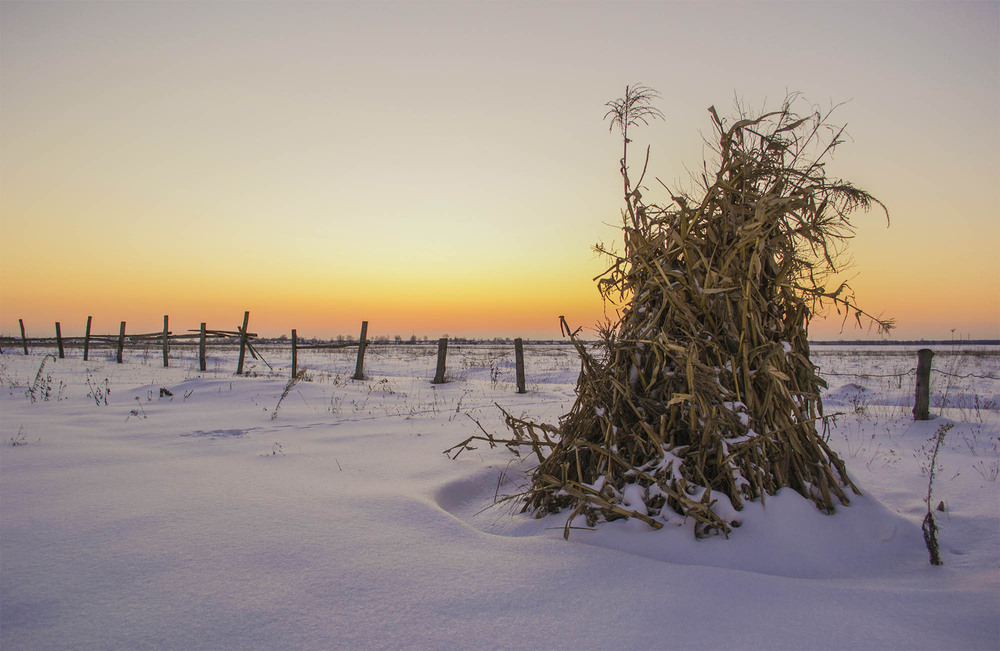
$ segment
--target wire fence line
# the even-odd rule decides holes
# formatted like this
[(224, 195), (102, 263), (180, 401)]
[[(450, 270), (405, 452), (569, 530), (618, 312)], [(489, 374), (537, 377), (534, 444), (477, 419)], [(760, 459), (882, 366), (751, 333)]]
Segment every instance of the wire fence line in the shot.
[[(21, 334), (20, 340), (13, 337), (0, 337), (0, 349), (20, 345), (25, 355), (29, 354), (29, 346), (45, 346), (52, 343), (58, 346), (59, 357), (63, 359), (66, 346), (83, 345), (83, 359), (87, 360), (91, 345), (104, 345), (117, 346), (116, 362), (122, 363), (125, 345), (147, 347), (156, 344), (161, 345), (164, 366), (169, 365), (169, 349), (174, 346), (199, 346), (199, 367), (204, 372), (207, 367), (207, 348), (210, 342), (238, 342), (240, 350), (236, 374), (243, 375), (244, 353), (249, 352), (252, 358), (260, 361), (273, 371), (273, 367), (260, 353), (258, 335), (248, 331), (249, 311), (244, 311), (242, 326), (234, 330), (208, 329), (206, 323), (201, 323), (199, 329), (176, 335), (168, 329), (169, 317), (164, 314), (162, 331), (158, 332), (126, 335), (126, 323), (121, 321), (118, 336), (91, 334), (92, 317), (88, 317), (85, 337), (62, 337), (61, 322), (55, 322), (56, 338), (26, 338), (23, 320), (19, 319)], [(921, 357), (920, 364), (905, 371), (894, 373), (855, 373), (818, 371), (820, 376), (866, 379), (897, 379), (901, 383), (904, 378), (915, 374), (918, 392), (928, 384), (931, 373), (957, 379), (978, 379), (992, 381), (1000, 380), (998, 376), (975, 373), (955, 373), (931, 367), (930, 359), (935, 355), (930, 349), (921, 349), (918, 353)], [(365, 377), (363, 368), (365, 351), (373, 342), (367, 339), (367, 321), (362, 321), (359, 341), (327, 343), (299, 341), (296, 328), (291, 330), (291, 375), (296, 376), (298, 351), (312, 349), (357, 348), (356, 380)], [(443, 337), (438, 343), (438, 371), (435, 382), (443, 381), (448, 339)], [(522, 339), (516, 339), (515, 346), (519, 373), (518, 378), (519, 392), (523, 392), (523, 362)], [(927, 356), (925, 365), (924, 352)]]
[(993, 380), (1000, 380), (1000, 377), (982, 375), (974, 374), (959, 374), (951, 373), (937, 369), (932, 368), (931, 371), (937, 373), (948, 376), (962, 379), (969, 378), (973, 378)]
[(821, 371), (819, 374), (822, 376), (836, 376), (862, 378), (902, 378), (908, 375), (917, 373), (915, 368), (912, 368), (902, 373), (884, 374), (862, 373), (848, 373), (826, 372)]
[[(849, 373), (827, 372), (820, 372), (820, 375), (827, 376), (831, 376), (852, 377), (865, 379), (870, 378), (902, 378), (917, 373), (917, 368), (910, 368), (909, 370), (899, 373), (882, 374), (866, 373)], [(1000, 380), (1000, 377), (970, 373), (968, 374), (960, 374), (952, 373), (938, 369), (932, 368), (930, 372), (961, 379), (973, 378), (991, 380)]]

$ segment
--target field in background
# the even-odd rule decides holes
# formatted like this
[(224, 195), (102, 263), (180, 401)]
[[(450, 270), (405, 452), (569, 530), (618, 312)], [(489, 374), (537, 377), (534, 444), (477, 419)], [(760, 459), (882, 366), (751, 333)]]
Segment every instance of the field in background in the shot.
[[(912, 407), (918, 344), (869, 346), (813, 345), (811, 357), (832, 391), (852, 395), (853, 406), (899, 407), (890, 411), (900, 416)], [(1000, 400), (1000, 345), (954, 345), (935, 346), (931, 383), (931, 405), (936, 414), (967, 418), (976, 409), (997, 411)], [(507, 344), (476, 343), (450, 343), (448, 350), (448, 380), (487, 380), (492, 387), (514, 390), (514, 346)], [(371, 377), (433, 379), (438, 345), (434, 342), (410, 344), (369, 344), (365, 357), (365, 375)], [(577, 355), (570, 344), (549, 343), (525, 344), (525, 361), (528, 384), (574, 384), (579, 370)], [(199, 372), (197, 346), (170, 346), (170, 368), (162, 370), (166, 377), (231, 376), (235, 372), (238, 345), (209, 345), (206, 373)], [(354, 375), (357, 347), (327, 350), (299, 350), (298, 363), (310, 382), (341, 383)], [(246, 358), (245, 376), (289, 379), (291, 365), (289, 343), (257, 343), (263, 359)], [(141, 347), (125, 348), (123, 364), (111, 374), (152, 378), (162, 363), (160, 343), (150, 342)], [(91, 364), (116, 361), (114, 347), (102, 347), (91, 350)], [(26, 361), (18, 367), (37, 365), (45, 355), (57, 355), (56, 347), (31, 347), (31, 362)], [(68, 349), (67, 358), (59, 363), (68, 370), (84, 364), (77, 349)], [(21, 356), (15, 348), (8, 348), (0, 359), (14, 359)]]

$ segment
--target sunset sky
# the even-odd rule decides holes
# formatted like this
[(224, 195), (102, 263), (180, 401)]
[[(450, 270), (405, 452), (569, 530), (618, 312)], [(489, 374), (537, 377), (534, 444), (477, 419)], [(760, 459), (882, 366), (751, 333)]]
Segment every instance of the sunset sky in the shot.
[[(55, 320), (68, 335), (81, 334), (89, 314), (97, 332), (158, 330), (166, 313), (175, 331), (199, 327), (233, 328), (250, 309), (252, 331), (274, 336), (296, 329), (307, 337), (352, 334), (368, 319), (371, 335), (559, 337), (558, 316), (590, 329), (604, 313), (593, 279), (604, 267), (591, 246), (620, 241), (620, 141), (603, 120), (606, 103), (637, 81), (661, 91), (664, 119), (633, 133), (637, 148), (652, 145), (649, 175), (682, 187), (704, 158), (702, 135), (710, 134), (709, 105), (731, 116), (735, 97), (750, 107), (777, 106), (790, 90), (823, 109), (844, 101), (833, 116), (852, 136), (829, 163), (827, 171), (875, 193), (890, 209), (891, 227), (880, 213), (857, 213), (851, 282), (863, 307), (896, 319), (895, 339), (1000, 338), (1000, 2), (14, 2), (0, 1), (0, 210), (3, 268), (0, 277), (0, 334), (16, 334), (22, 317), (30, 335), (51, 336)], [(813, 339), (875, 337), (835, 318), (813, 321)]]

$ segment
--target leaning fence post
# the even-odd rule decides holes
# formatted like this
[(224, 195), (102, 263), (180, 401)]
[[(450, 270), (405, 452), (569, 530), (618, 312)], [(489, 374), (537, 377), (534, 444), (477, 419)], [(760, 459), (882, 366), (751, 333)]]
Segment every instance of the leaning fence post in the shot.
[(207, 335), (206, 330), (206, 323), (202, 322), (200, 325), (199, 352), (199, 363), (200, 371), (204, 372), (207, 368), (206, 359), (206, 339)]
[(367, 344), (366, 338), (368, 322), (363, 320), (360, 335), (360, 339), (357, 358), (356, 369), (353, 379), (358, 380), (364, 380), (364, 357)]
[(437, 366), (435, 378), (432, 383), (436, 384), (445, 383), (445, 372), (447, 348), (448, 341), (447, 336), (439, 339), (438, 345)]
[(88, 316), (86, 328), (84, 341), (83, 360), (86, 361), (88, 360), (92, 320), (92, 316)]
[(168, 315), (164, 315), (163, 320), (162, 350), (163, 356), (163, 367), (169, 367), (168, 358), (168, 337), (169, 333), (168, 328)]
[(55, 322), (55, 326), (57, 343), (59, 356), (60, 360), (64, 358), (64, 354), (63, 339), (62, 341), (60, 322)]
[(120, 327), (120, 332), (118, 342), (116, 360), (118, 364), (123, 363), (123, 353), (125, 338), (126, 322), (121, 320)]
[(291, 329), (291, 377), (294, 379), (297, 375), (297, 333), (296, 329)]
[(915, 403), (913, 409), (914, 420), (929, 420), (929, 393), (930, 375), (932, 358), (934, 354), (932, 350), (927, 348), (918, 350), (918, 362), (915, 393)]
[(515, 350), (516, 373), (517, 393), (521, 394), (526, 393), (525, 382), (524, 353), (523, 355), (523, 342), (521, 338), (517, 338), (514, 340)]
[(25, 330), (24, 326), (23, 319), (19, 319), (20, 330), (21, 334), (23, 349), (25, 355), (29, 354), (27, 342), (25, 334)]
[(242, 375), (243, 371), (246, 347), (249, 315), (249, 311), (245, 311), (242, 327), (240, 331), (240, 349), (238, 361), (237, 375)]

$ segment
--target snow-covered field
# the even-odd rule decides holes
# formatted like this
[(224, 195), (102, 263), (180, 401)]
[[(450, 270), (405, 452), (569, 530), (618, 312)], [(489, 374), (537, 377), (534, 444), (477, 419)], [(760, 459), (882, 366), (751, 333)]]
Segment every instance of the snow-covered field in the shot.
[[(0, 364), (0, 648), (19, 649), (549, 648), (1000, 649), (1000, 381), (1000, 349), (936, 351), (931, 422), (911, 420), (916, 349), (819, 347), (813, 357), (831, 383), (824, 399), (826, 412), (842, 412), (829, 436), (864, 495), (829, 517), (789, 490), (749, 507), (729, 539), (695, 540), (687, 524), (655, 531), (637, 521), (618, 521), (563, 539), (563, 515), (538, 520), (492, 504), (495, 495), (516, 492), (531, 461), (483, 445), (452, 460), (442, 452), (483, 428), (504, 434), (499, 405), (513, 414), (554, 422), (570, 407), (579, 362), (569, 346), (527, 346), (527, 395), (514, 393), (513, 347), (466, 346), (449, 348), (449, 384), (431, 385), (437, 353), (432, 346), (370, 347), (363, 381), (353, 381), (354, 350), (302, 352), (299, 363), (309, 377), (288, 389), (288, 347), (263, 350), (275, 371), (251, 360), (249, 377), (234, 377), (236, 351), (215, 352), (203, 374), (191, 349), (175, 349), (166, 370), (155, 346), (116, 365), (104, 350), (85, 363), (76, 349), (63, 360), (6, 349)], [(944, 566), (931, 566), (920, 530), (935, 431), (952, 422), (939, 457), (932, 501), (946, 509), (937, 513)]]

